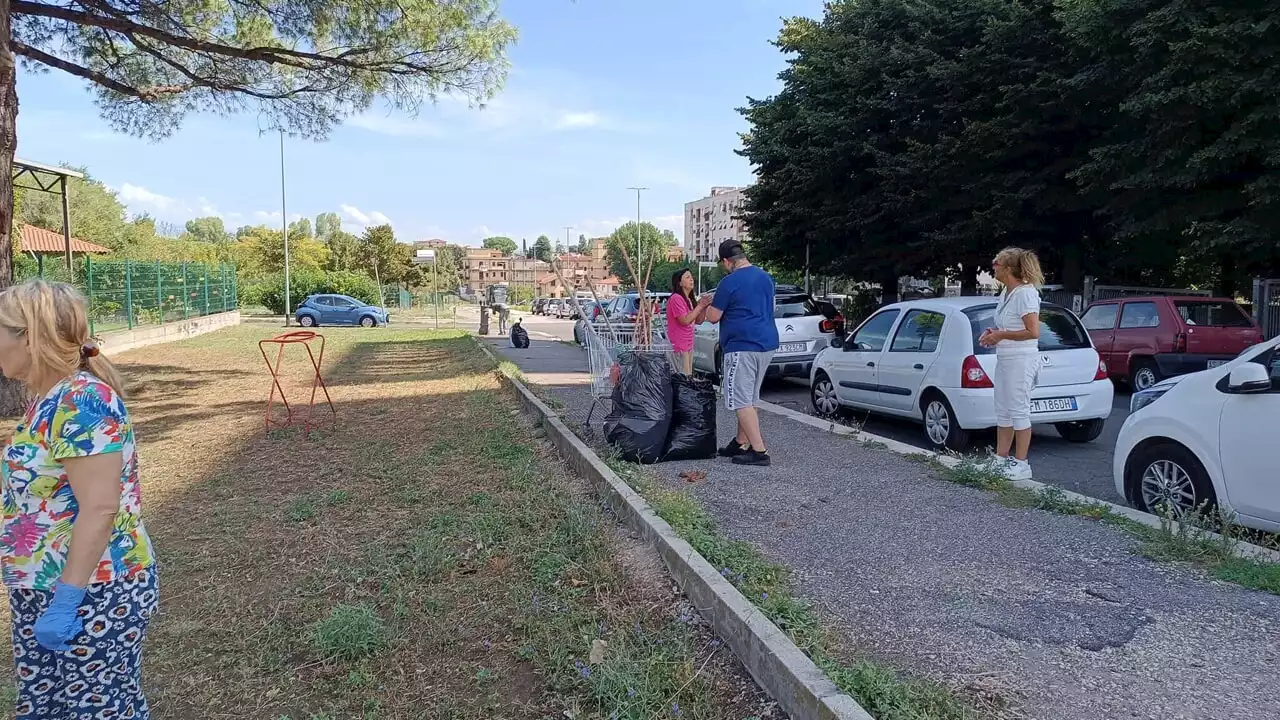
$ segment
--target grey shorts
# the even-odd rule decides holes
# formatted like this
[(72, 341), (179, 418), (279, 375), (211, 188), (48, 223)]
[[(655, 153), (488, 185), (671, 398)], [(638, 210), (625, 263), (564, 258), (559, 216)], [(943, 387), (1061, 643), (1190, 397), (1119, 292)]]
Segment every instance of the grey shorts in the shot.
[(756, 406), (760, 401), (760, 393), (767, 369), (774, 353), (772, 351), (764, 352), (738, 351), (723, 354), (723, 368), (722, 389), (727, 408), (734, 411)]

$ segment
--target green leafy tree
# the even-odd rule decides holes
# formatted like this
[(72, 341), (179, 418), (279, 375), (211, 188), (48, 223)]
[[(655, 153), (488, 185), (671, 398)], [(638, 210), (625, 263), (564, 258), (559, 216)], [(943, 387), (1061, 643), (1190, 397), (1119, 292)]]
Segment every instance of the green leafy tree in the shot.
[(411, 269), (411, 248), (397, 242), (392, 227), (386, 224), (368, 228), (360, 238), (360, 252), (362, 261), (367, 272), (383, 284), (388, 284), (404, 282)]
[(360, 238), (339, 228), (330, 232), (324, 241), (329, 249), (329, 269), (333, 271), (354, 271), (362, 268), (362, 262), (360, 258)]
[(212, 216), (192, 219), (185, 224), (185, 233), (193, 240), (217, 245), (221, 245), (229, 242), (233, 239), (226, 229), (221, 217)]
[(315, 237), (324, 241), (328, 241), (333, 235), (342, 231), (342, 225), (340, 217), (337, 213), (320, 213), (315, 220)]
[(545, 235), (540, 235), (537, 239), (532, 249), (532, 258), (546, 262), (551, 261), (552, 251), (552, 245), (550, 239)]
[(313, 238), (312, 226), (310, 220), (306, 218), (302, 218), (289, 224), (288, 229), (290, 239), (297, 238)]
[(514, 240), (508, 237), (502, 236), (494, 236), (483, 239), (482, 243), (482, 248), (498, 250), (505, 256), (509, 257), (514, 255), (517, 251), (518, 247)]
[[(636, 223), (630, 222), (620, 227), (609, 236), (606, 243), (606, 260), (611, 274), (620, 279), (627, 287), (634, 288), (637, 281), (631, 270), (641, 275), (651, 263), (655, 266), (665, 265), (667, 249), (677, 244), (674, 234), (669, 231), (660, 231), (653, 223), (644, 222), (640, 224), (638, 236)], [(629, 256), (633, 265), (629, 270), (625, 256)], [(640, 251), (637, 256), (637, 243)]]
[[(284, 271), (284, 240), (282, 231), (261, 226), (242, 228), (238, 233), (238, 239), (236, 244), (238, 273), (250, 279)], [(314, 270), (318, 272), (324, 268), (328, 259), (328, 249), (326, 245), (312, 238), (290, 238), (289, 245), (290, 270)]]

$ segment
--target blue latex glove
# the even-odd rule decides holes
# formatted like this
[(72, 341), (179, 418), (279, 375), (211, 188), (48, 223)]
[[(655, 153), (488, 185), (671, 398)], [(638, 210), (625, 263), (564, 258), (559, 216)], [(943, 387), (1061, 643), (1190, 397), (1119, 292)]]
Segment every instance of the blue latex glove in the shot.
[(65, 651), (71, 648), (69, 642), (82, 632), (83, 624), (77, 616), (77, 612), (83, 601), (86, 594), (86, 588), (82, 588), (59, 581), (55, 587), (53, 599), (42, 615), (37, 620), (34, 626), (35, 636), (40, 645), (51, 651)]

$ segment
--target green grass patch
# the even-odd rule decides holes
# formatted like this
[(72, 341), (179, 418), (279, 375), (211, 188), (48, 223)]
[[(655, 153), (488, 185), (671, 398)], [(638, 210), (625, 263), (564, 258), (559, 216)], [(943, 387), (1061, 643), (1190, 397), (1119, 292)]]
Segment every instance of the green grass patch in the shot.
[(343, 604), (334, 607), (326, 618), (317, 623), (314, 629), (315, 645), (320, 654), (328, 660), (342, 662), (353, 662), (376, 652), (385, 646), (387, 639), (387, 630), (382, 620), (370, 606), (362, 604), (353, 605)]

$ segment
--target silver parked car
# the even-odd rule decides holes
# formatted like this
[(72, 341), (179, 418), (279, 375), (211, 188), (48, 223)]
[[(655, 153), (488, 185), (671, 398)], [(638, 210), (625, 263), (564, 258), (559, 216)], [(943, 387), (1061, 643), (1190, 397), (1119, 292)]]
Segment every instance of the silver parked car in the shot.
[[(774, 313), (780, 344), (767, 371), (766, 377), (788, 377), (809, 378), (814, 358), (831, 343), (831, 339), (843, 332), (844, 320), (835, 306), (828, 302), (815, 299), (796, 286), (779, 285), (775, 289), (775, 306)], [(723, 366), (722, 351), (719, 344), (719, 325), (706, 322), (696, 325), (693, 355), (695, 371), (719, 377)]]

